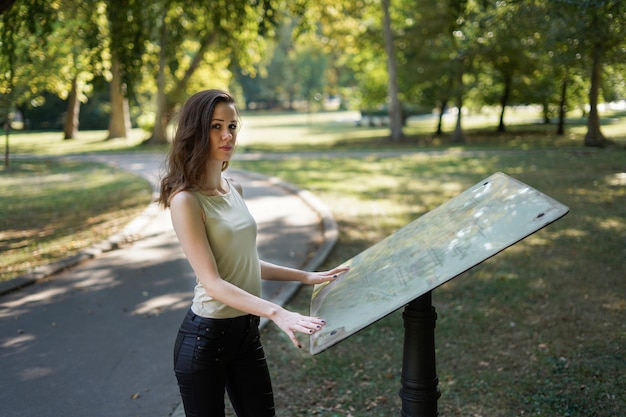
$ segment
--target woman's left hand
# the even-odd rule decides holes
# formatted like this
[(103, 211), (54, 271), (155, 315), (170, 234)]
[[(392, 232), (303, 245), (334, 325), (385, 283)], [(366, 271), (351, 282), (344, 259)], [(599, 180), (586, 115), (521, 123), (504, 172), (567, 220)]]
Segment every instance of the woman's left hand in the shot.
[(324, 283), (325, 282), (333, 281), (339, 277), (343, 273), (349, 270), (349, 267), (338, 267), (331, 270), (319, 272), (308, 272), (305, 278), (302, 282), (305, 284), (311, 284), (311, 285)]

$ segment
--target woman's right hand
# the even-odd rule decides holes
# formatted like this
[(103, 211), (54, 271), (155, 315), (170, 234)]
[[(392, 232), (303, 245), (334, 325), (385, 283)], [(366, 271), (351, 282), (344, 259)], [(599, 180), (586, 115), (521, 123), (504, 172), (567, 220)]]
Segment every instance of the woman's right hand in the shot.
[(294, 345), (299, 348), (303, 348), (296, 336), (296, 332), (304, 333), (308, 335), (311, 335), (320, 330), (326, 323), (324, 320), (316, 317), (305, 316), (298, 313), (289, 311), (285, 309), (280, 309), (272, 320), (273, 320), (276, 325), (287, 334)]

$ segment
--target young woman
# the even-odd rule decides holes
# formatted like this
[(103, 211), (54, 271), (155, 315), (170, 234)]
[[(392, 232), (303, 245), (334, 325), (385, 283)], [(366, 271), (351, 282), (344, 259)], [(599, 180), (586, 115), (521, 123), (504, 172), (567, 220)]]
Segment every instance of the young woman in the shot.
[(275, 415), (272, 387), (258, 328), (260, 316), (268, 318), (287, 334), (295, 346), (301, 347), (295, 332), (312, 335), (326, 323), (322, 319), (298, 314), (261, 298), (261, 279), (299, 281), (306, 284), (315, 284), (333, 280), (346, 269), (338, 268), (324, 272), (308, 272), (272, 264), (259, 259), (256, 246), (257, 225), (244, 203), (241, 187), (223, 174), (234, 152), (239, 125), (239, 115), (232, 95), (220, 90), (206, 90), (190, 97), (180, 112), (178, 126), (167, 160), (166, 172), (161, 181), (160, 204), (170, 208), (174, 230), (197, 279), (192, 304), (179, 330), (174, 349), (174, 367), (187, 417), (205, 416), (215, 417), (224, 416), (224, 395), (226, 390), (238, 417), (271, 417)]

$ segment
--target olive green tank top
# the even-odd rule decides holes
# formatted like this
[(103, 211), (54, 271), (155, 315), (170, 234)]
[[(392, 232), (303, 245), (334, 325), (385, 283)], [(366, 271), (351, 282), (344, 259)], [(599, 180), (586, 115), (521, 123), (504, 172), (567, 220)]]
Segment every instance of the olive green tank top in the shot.
[[(215, 258), (221, 278), (256, 296), (261, 296), (261, 270), (256, 243), (257, 233), (257, 226), (256, 222), (250, 213), (242, 197), (229, 181), (229, 190), (225, 195), (209, 196), (197, 192), (193, 193), (205, 213), (205, 228), (209, 243)], [(215, 318), (232, 318), (247, 314), (210, 297), (200, 282), (196, 279), (197, 284), (194, 290), (194, 296), (191, 308), (194, 313), (202, 317)]]

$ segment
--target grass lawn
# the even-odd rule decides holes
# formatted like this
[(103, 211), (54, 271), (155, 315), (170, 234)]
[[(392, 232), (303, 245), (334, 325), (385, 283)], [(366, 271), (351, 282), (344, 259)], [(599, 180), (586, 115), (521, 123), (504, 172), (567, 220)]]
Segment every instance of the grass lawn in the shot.
[(54, 159), (20, 159), (11, 160), (9, 169), (0, 170), (0, 254), (0, 280), (7, 280), (25, 273), (40, 265), (59, 260), (101, 241), (120, 231), (128, 223), (143, 211), (151, 201), (152, 189), (147, 181), (134, 175), (100, 164)]
[[(566, 217), (438, 289), (432, 294), (439, 316), (436, 333), (438, 369), (442, 394), (439, 405), (442, 416), (620, 416), (626, 412), (626, 325), (623, 318), (626, 311), (626, 241), (626, 154), (622, 151), (580, 150), (496, 152), (473, 156), (416, 154), (389, 158), (344, 158), (241, 162), (241, 168), (273, 174), (307, 188), (327, 203), (337, 219), (341, 237), (325, 267), (331, 267), (346, 260), (495, 171), (502, 171), (529, 184), (569, 206), (571, 211)], [(402, 355), (403, 325), (400, 310), (316, 357), (292, 348), (285, 336), (272, 325), (265, 329), (266, 348), (274, 376), (279, 411), (285, 416), (391, 416), (399, 414), (400, 402), (398, 395)], [(289, 307), (308, 312), (311, 288), (303, 288)]]
[[(331, 208), (339, 225), (340, 239), (324, 267), (341, 263), (496, 171), (508, 173), (569, 206), (569, 215), (434, 291), (433, 301), (438, 313), (436, 336), (439, 385), (443, 395), (439, 401), (440, 416), (579, 416), (616, 417), (626, 415), (626, 284), (626, 151), (618, 148), (600, 150), (583, 148), (584, 123), (577, 121), (568, 126), (568, 135), (559, 138), (551, 133), (556, 127), (533, 124), (534, 115), (520, 115), (505, 134), (494, 134), (492, 114), (467, 119), (468, 145), (451, 147), (443, 140), (427, 133), (433, 129), (433, 120), (412, 119), (406, 130), (407, 140), (394, 146), (380, 139), (388, 132), (383, 128), (355, 127), (351, 112), (305, 115), (244, 115), (239, 151), (243, 155), (261, 151), (323, 151), (327, 152), (268, 160), (243, 157), (233, 162), (233, 167), (276, 176), (311, 191)], [(263, 330), (266, 350), (272, 372), (278, 411), (282, 417), (319, 416), (396, 416), (400, 414), (399, 390), (403, 333), (400, 310), (315, 357), (295, 348), (273, 324)], [(46, 212), (58, 206), (54, 190), (62, 190), (63, 181), (52, 181), (72, 173), (68, 166), (30, 168), (39, 174), (36, 180), (29, 179), (23, 166), (0, 172), (2, 234), (10, 230), (31, 230), (35, 235), (46, 223), (35, 225), (26, 222), (40, 216), (15, 216), (15, 220), (5, 221), (5, 210), (27, 197), (47, 202)], [(11, 143), (15, 152), (64, 154), (65, 142), (56, 136), (15, 135)], [(622, 118), (604, 118), (603, 132), (620, 144), (626, 143), (626, 120)], [(311, 288), (303, 288), (287, 307), (308, 312)], [(370, 154), (349, 155), (340, 151), (365, 150), (401, 150), (393, 156)], [(79, 139), (70, 152), (89, 152), (88, 139)], [(56, 222), (54, 230), (67, 228), (72, 236), (79, 222)], [(125, 201), (121, 193), (107, 210), (114, 210)], [(100, 152), (106, 150), (100, 139), (92, 139)], [(80, 220), (81, 226), (99, 215), (94, 213)], [(111, 191), (131, 187), (121, 180)], [(113, 171), (104, 171), (93, 178), (113, 176)], [(107, 168), (82, 166), (82, 172)], [(144, 184), (148, 201), (151, 190)], [(38, 142), (49, 150), (40, 152)], [(77, 193), (88, 199), (93, 194)], [(121, 149), (135, 148), (129, 143)]]
[[(240, 161), (233, 166), (276, 176), (313, 192), (330, 207), (339, 225), (340, 240), (324, 266), (329, 268), (348, 259), (492, 173), (502, 171), (529, 184), (569, 206), (571, 214), (435, 291), (432, 298), (439, 315), (436, 336), (439, 383), (443, 395), (438, 403), (441, 416), (620, 416), (626, 414), (626, 325), (623, 318), (626, 311), (626, 153), (622, 150), (591, 150), (580, 147), (585, 130), (581, 123), (571, 126), (565, 138), (552, 135), (553, 128), (524, 121), (509, 128), (510, 133), (498, 135), (480, 125), (468, 131), (469, 146), (449, 148), (437, 138), (418, 132), (430, 125), (415, 120), (409, 127), (419, 133), (392, 149), (412, 149), (417, 144), (450, 152), (384, 157), (374, 155), (342, 158), (340, 153), (332, 156), (291, 158), (278, 161)], [(285, 336), (273, 325), (264, 330), (266, 351), (272, 369), (278, 409), (282, 416), (395, 416), (400, 414), (399, 391), (404, 327), (399, 310), (316, 357), (293, 348)], [(320, 128), (320, 135), (305, 135), (306, 140), (293, 140), (301, 150), (314, 149), (315, 139), (331, 144), (331, 150), (389, 149), (388, 145), (372, 135), (372, 130), (360, 128), (356, 137), (345, 133), (341, 118), (326, 116), (326, 125), (337, 126), (330, 132)], [(273, 138), (258, 137), (245, 150), (266, 150), (276, 145), (277, 149), (292, 150), (286, 128)], [(287, 307), (304, 312), (309, 310), (311, 288), (303, 288)], [(624, 132), (624, 122), (606, 121), (612, 132)], [(461, 150), (486, 151), (465, 157)], [(297, 128), (303, 129), (309, 121), (303, 116)], [(613, 135), (620, 144), (625, 136)]]

